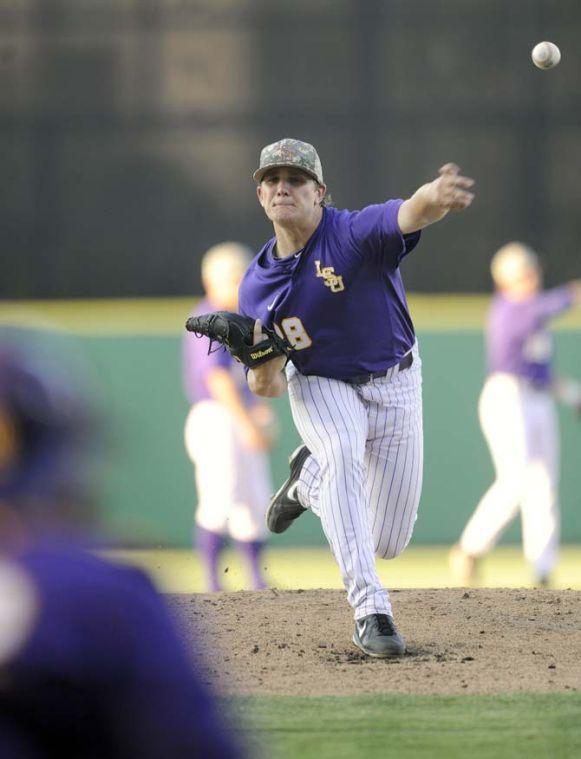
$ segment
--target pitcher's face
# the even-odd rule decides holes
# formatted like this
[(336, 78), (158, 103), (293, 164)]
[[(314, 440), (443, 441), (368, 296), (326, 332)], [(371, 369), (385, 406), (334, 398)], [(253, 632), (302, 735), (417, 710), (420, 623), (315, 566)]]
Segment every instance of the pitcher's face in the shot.
[(319, 211), (321, 202), (325, 194), (325, 187), (319, 184), (311, 177), (301, 170), (287, 167), (276, 167), (266, 173), (257, 188), (258, 199), (267, 216), (272, 222), (281, 226), (290, 225), (296, 225), (300, 226), (309, 224)]

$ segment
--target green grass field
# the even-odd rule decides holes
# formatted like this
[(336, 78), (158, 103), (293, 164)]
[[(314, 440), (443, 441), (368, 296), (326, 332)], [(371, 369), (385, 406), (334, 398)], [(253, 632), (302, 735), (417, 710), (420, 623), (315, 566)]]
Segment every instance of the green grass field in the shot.
[[(272, 586), (282, 588), (342, 588), (340, 576), (329, 551), (324, 548), (299, 549), (295, 548), (271, 548), (266, 551), (264, 558), (265, 575)], [(446, 547), (411, 546), (394, 561), (378, 561), (378, 568), (381, 579), (388, 588), (452, 587), (456, 584), (448, 569)], [(111, 555), (142, 567), (151, 573), (162, 591), (174, 593), (202, 592), (204, 588), (202, 568), (195, 552), (186, 550), (132, 550), (107, 552)], [(485, 587), (532, 587), (530, 571), (517, 546), (503, 546), (490, 553), (483, 561), (478, 584)], [(553, 588), (581, 589), (581, 546), (564, 546), (561, 550), (560, 562), (554, 576)], [(247, 574), (238, 554), (231, 550), (226, 550), (222, 562), (225, 589), (235, 591), (247, 588)]]
[(254, 755), (276, 759), (374, 759), (384, 758), (411, 759), (491, 759), (518, 759), (572, 759), (581, 755), (581, 693), (570, 694), (536, 695), (418, 697), (385, 695), (377, 696), (309, 698), (281, 697), (232, 699), (229, 705), (241, 733), (249, 744)]

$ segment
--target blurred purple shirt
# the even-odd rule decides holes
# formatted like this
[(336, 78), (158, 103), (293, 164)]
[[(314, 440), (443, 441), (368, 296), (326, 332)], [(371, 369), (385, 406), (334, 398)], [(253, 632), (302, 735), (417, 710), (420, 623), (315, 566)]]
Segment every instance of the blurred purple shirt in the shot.
[[(233, 359), (230, 354), (215, 342), (212, 348), (212, 353), (208, 354), (209, 344), (209, 339), (205, 337), (199, 338), (189, 332), (185, 332), (182, 344), (183, 370), (183, 381), (186, 398), (191, 405), (212, 397), (207, 384), (207, 378), (210, 371), (216, 368), (220, 368), (228, 371), (241, 395), (242, 400), (248, 408), (255, 405), (257, 400), (248, 388), (243, 365)], [(190, 315), (197, 315), (212, 312), (219, 310), (210, 300), (204, 298)]]
[(18, 563), (35, 584), (39, 601), (39, 613), (32, 634), (22, 650), (3, 669), (0, 687), (0, 756), (6, 759), (26, 759), (38, 756), (161, 759), (168, 757), (228, 759), (241, 754), (189, 657), (166, 606), (146, 575), (138, 570), (102, 560), (68, 541), (53, 540), (35, 545), (18, 559)]
[(536, 294), (522, 301), (511, 301), (498, 292), (493, 298), (489, 312), (486, 332), (487, 366), (489, 373), (500, 372), (515, 375), (528, 380), (537, 387), (546, 388), (552, 380), (552, 366), (553, 354), (552, 337), (547, 328), (547, 322), (571, 307), (573, 303), (573, 295), (568, 285)]

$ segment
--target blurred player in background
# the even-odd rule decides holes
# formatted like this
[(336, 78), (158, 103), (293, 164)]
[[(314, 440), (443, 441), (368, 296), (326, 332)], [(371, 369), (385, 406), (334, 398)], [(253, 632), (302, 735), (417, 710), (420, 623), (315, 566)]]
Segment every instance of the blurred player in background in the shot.
[(38, 356), (4, 339), (0, 329), (0, 756), (4, 759), (35, 759), (39, 757), (139, 757), (145, 759), (168, 757), (230, 757), (239, 755), (208, 693), (199, 681), (167, 610), (148, 578), (141, 571), (107, 562), (89, 551), (88, 532), (92, 502), (88, 471), (95, 458), (94, 427), (87, 400), (77, 390), (84, 380), (62, 367), (39, 362)]
[(417, 246), (422, 228), (445, 217), (450, 210), (462, 211), (472, 203), (471, 179), (463, 177), (455, 164), (443, 165), (437, 178), (421, 186), (410, 198), (391, 200), (356, 211), (340, 211), (328, 206), (322, 166), (314, 146), (298, 140), (284, 139), (263, 148), (255, 175), (258, 199), (275, 232), (252, 262), (240, 287), (240, 312), (255, 319), (255, 343), (261, 338), (261, 323), (283, 332), (294, 349), (285, 371), (285, 357), (273, 359), (248, 371), (249, 387), (260, 396), (279, 396), (288, 390), (294, 422), (305, 444), (290, 457), (291, 474), (272, 499), (267, 514), (268, 526), (276, 534), (284, 531), (308, 508), (319, 517), (339, 568), (355, 618), (354, 643), (368, 655), (379, 657), (403, 655), (406, 646), (394, 623), (390, 599), (377, 574), (374, 555), (390, 560), (402, 553), (411, 538), (421, 492), (423, 457), (421, 362), (400, 271), (400, 262)]
[[(191, 405), (185, 428), (186, 449), (195, 468), (198, 502), (195, 520), (197, 544), (206, 572), (208, 591), (222, 590), (218, 569), (220, 555), (228, 535), (247, 560), (251, 576), (251, 587), (256, 590), (266, 587), (261, 568), (261, 556), (266, 534), (264, 516), (272, 488), (267, 453), (274, 441), (275, 427), (273, 413), (266, 403), (257, 399), (248, 389), (243, 366), (232, 358), (228, 352), (220, 349), (208, 354), (209, 343), (207, 339), (195, 340), (186, 335), (183, 346), (185, 392)], [(223, 243), (209, 249), (202, 259), (202, 280), (206, 295), (194, 313), (222, 310), (237, 311), (239, 284), (252, 256), (250, 250), (237, 243)]]
[(477, 560), (494, 547), (504, 528), (521, 512), (524, 555), (532, 566), (536, 584), (547, 585), (556, 562), (559, 536), (559, 508), (558, 499), (559, 453), (558, 424), (554, 398), (581, 412), (581, 386), (574, 380), (554, 377), (552, 369), (553, 353), (552, 339), (547, 327), (549, 321), (573, 306), (581, 304), (581, 282), (576, 282), (542, 292), (542, 272), (536, 252), (520, 242), (511, 242), (499, 249), (491, 261), (491, 272), (496, 291), (489, 312), (486, 334), (488, 375), (479, 400), (479, 417), (496, 472), (496, 479), (484, 495), (466, 526), (457, 545), (450, 551), (450, 566), (455, 579), (463, 585), (471, 584), (475, 578)]

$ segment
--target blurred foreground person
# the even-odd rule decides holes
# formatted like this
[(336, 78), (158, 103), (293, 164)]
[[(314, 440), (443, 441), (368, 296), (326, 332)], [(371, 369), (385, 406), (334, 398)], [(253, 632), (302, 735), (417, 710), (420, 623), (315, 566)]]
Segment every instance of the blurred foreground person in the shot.
[[(205, 571), (208, 591), (218, 591), (222, 589), (219, 577), (219, 559), (228, 535), (246, 559), (250, 570), (251, 587), (256, 590), (266, 588), (261, 569), (261, 554), (267, 532), (264, 517), (272, 489), (267, 454), (274, 441), (274, 418), (269, 406), (251, 393), (247, 386), (244, 368), (227, 351), (218, 349), (208, 354), (209, 344), (207, 338), (193, 341), (188, 333), (183, 342), (184, 384), (187, 398), (191, 406), (185, 429), (185, 442), (188, 455), (195, 467), (198, 504), (195, 518), (197, 545)], [(251, 251), (238, 243), (223, 243), (209, 249), (202, 259), (202, 280), (207, 297), (200, 302), (194, 314), (223, 310), (238, 311), (238, 287), (251, 258)]]
[(480, 422), (494, 463), (496, 479), (481, 500), (466, 526), (457, 545), (450, 551), (450, 566), (455, 579), (464, 586), (474, 582), (478, 559), (493, 548), (504, 529), (521, 512), (524, 555), (532, 567), (536, 585), (547, 585), (556, 562), (559, 536), (559, 507), (558, 498), (559, 454), (558, 423), (554, 398), (581, 412), (581, 386), (574, 380), (554, 377), (552, 370), (552, 338), (546, 326), (550, 320), (575, 305), (581, 304), (581, 282), (575, 282), (542, 292), (542, 271), (536, 254), (523, 243), (513, 242), (501, 247), (492, 259), (491, 271), (496, 290), (490, 309), (486, 334), (488, 374), (479, 401)]
[(212, 701), (199, 682), (160, 596), (143, 572), (102, 560), (89, 552), (86, 536), (90, 499), (86, 470), (94, 443), (94, 426), (86, 412), (87, 405), (72, 389), (75, 377), (64, 380), (3, 339), (0, 330), (0, 756), (4, 759), (25, 759), (40, 757), (138, 757), (142, 759), (169, 757), (230, 757), (239, 755), (217, 715)]

